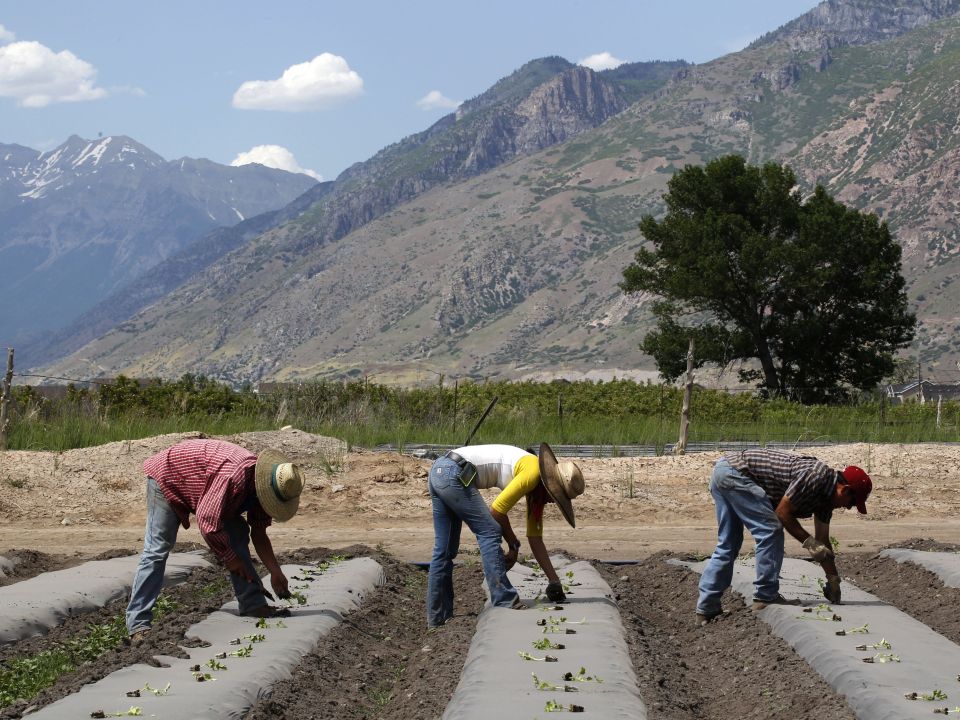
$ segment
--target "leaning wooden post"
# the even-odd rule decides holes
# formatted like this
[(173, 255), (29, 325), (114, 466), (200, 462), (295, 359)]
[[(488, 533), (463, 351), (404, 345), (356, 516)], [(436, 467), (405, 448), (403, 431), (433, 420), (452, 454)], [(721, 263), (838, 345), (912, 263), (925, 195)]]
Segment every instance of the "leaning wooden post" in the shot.
[(680, 430), (678, 442), (674, 449), (674, 455), (681, 455), (685, 454), (688, 436), (689, 418), (693, 384), (694, 348), (694, 341), (692, 337), (689, 342), (687, 357), (687, 365), (686, 384), (684, 392), (681, 414)]
[(14, 360), (14, 348), (8, 348), (7, 357), (7, 366), (2, 385), (2, 394), (0, 394), (0, 451), (5, 451), (8, 447), (8, 434), (9, 426), (8, 409), (11, 396), (11, 387), (13, 374)]

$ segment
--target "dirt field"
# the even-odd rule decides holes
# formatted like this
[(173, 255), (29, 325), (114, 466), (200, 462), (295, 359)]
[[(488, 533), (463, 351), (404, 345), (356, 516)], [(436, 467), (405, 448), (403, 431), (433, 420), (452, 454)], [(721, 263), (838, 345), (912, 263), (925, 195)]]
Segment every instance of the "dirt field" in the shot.
[[(465, 532), (461, 563), (456, 573), (457, 614), (446, 626), (428, 633), (424, 619), (425, 572), (403, 561), (428, 559), (432, 537), (425, 461), (393, 454), (346, 451), (337, 441), (289, 430), (228, 438), (256, 451), (270, 445), (290, 453), (307, 467), (311, 483), (298, 517), (270, 531), (282, 561), (303, 562), (337, 554), (374, 556), (384, 567), (388, 583), (327, 636), (292, 676), (249, 711), (248, 718), (386, 718), (404, 720), (439, 717), (455, 688), (484, 598), (474, 540)], [(853, 719), (847, 703), (737, 598), (724, 599), (730, 614), (704, 628), (692, 622), (697, 575), (663, 562), (668, 556), (711, 552), (714, 543), (713, 508), (705, 486), (714, 454), (677, 458), (583, 459), (588, 492), (576, 501), (578, 529), (567, 529), (555, 509), (545, 522), (548, 548), (591, 560), (632, 559), (635, 566), (596, 564), (616, 594), (640, 688), (652, 720), (703, 720), (715, 718)], [(185, 436), (168, 436), (60, 454), (11, 452), (0, 455), (0, 554), (19, 562), (1, 583), (13, 582), (84, 560), (138, 551), (144, 516), (142, 459)], [(834, 465), (859, 464), (871, 473), (875, 487), (866, 518), (840, 511), (832, 529), (841, 542), (840, 571), (851, 581), (891, 602), (955, 642), (960, 642), (959, 591), (946, 588), (929, 572), (876, 557), (877, 548), (899, 545), (925, 549), (955, 548), (960, 542), (960, 526), (955, 519), (960, 501), (960, 448), (951, 446), (852, 446), (826, 448), (813, 453)], [(179, 610), (161, 620), (148, 646), (122, 647), (67, 675), (31, 701), (22, 701), (0, 711), (0, 718), (16, 718), (118, 668), (159, 655), (179, 655), (185, 629), (231, 597), (229, 587), (218, 570), (201, 570), (170, 593)], [(106, 622), (122, 610), (122, 601), (90, 615), (74, 618), (47, 635), (0, 648), (0, 661), (34, 654), (77, 635), (91, 622)], [(186, 545), (200, 540), (193, 530), (180, 536)], [(795, 542), (790, 554), (801, 555)]]

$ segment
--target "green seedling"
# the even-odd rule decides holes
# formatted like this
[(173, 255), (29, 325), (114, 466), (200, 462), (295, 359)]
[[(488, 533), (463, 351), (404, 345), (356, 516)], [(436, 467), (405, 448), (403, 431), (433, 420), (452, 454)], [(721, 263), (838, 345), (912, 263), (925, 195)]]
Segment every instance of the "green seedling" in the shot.
[(887, 641), (883, 637), (881, 640), (875, 643), (871, 644), (865, 644), (856, 646), (855, 650), (863, 651), (869, 649), (874, 649), (878, 650), (883, 649), (892, 649), (892, 645)]
[(584, 712), (583, 706), (573, 704), (565, 705), (557, 702), (551, 699), (546, 702), (545, 707), (545, 712)]
[(905, 694), (904, 697), (909, 700), (939, 701), (948, 699), (948, 695), (943, 691), (939, 689), (935, 689), (928, 693), (923, 693), (913, 692)]
[(207, 672), (193, 672), (193, 676), (196, 681), (199, 682), (215, 681), (216, 679), (211, 673)]
[(960, 706), (952, 708), (952, 711), (949, 707), (937, 708), (933, 710), (934, 714), (940, 714), (947, 715), (953, 713), (955, 714), (960, 713)]
[(899, 656), (889, 653), (878, 653), (871, 657), (866, 657), (861, 660), (866, 663), (880, 663), (901, 662)]
[(159, 689), (153, 688), (146, 682), (143, 689), (146, 691), (151, 693), (156, 696), (163, 696), (168, 694), (171, 687), (171, 683), (167, 683), (163, 689)]
[(291, 597), (286, 600), (288, 605), (293, 606), (295, 600), (297, 605), (303, 605), (307, 604), (307, 599), (304, 594), (295, 590), (291, 592)]
[(228, 655), (233, 657), (246, 658), (251, 656), (253, 651), (252, 644), (248, 644), (248, 645), (230, 653)]
[(576, 629), (568, 628), (562, 628), (558, 626), (545, 626), (541, 631), (542, 634), (565, 634), (572, 635), (577, 633)]
[[(266, 640), (266, 635), (262, 634), (246, 635), (243, 638), (248, 640), (252, 643), (257, 643), (262, 642)], [(239, 641), (235, 644), (241, 644)]]
[(563, 681), (586, 682), (594, 682), (601, 683), (604, 681), (597, 676), (588, 674), (585, 667), (581, 666), (579, 669), (578, 673), (568, 672), (563, 675)]
[(563, 611), (563, 606), (557, 605), (538, 605), (536, 608), (542, 612)]
[(227, 666), (221, 663), (215, 658), (207, 661), (206, 666), (213, 670), (228, 670)]
[(142, 716), (142, 708), (135, 706), (131, 706), (127, 711), (107, 713), (101, 710), (95, 711), (90, 714), (90, 718), (124, 717), (131, 716)]
[(535, 687), (539, 690), (548, 691), (579, 692), (579, 689), (573, 686), (567, 685), (562, 686), (553, 684), (548, 681), (541, 681), (535, 673), (531, 673)]
[(571, 581), (573, 580), (574, 576), (574, 571), (570, 570), (565, 573), (567, 578)]
[(799, 579), (799, 583), (798, 583), (800, 587), (807, 587), (809, 583), (809, 579), (805, 574), (801, 574)]
[(273, 625), (267, 622), (266, 618), (261, 618), (256, 622), (255, 627), (259, 629), (270, 629), (271, 627), (278, 628), (285, 628), (287, 627), (283, 621), (279, 620)]
[(564, 649), (566, 645), (552, 642), (550, 639), (545, 638), (536, 641), (532, 641), (532, 644), (535, 649), (545, 650), (552, 649), (557, 650)]
[(518, 651), (518, 654), (525, 660), (531, 661), (548, 662), (558, 662), (558, 658), (548, 655), (542, 658), (534, 656), (524, 651)]
[(135, 698), (137, 697), (141, 697), (141, 693), (139, 689), (134, 690), (126, 692), (126, 696), (129, 697)]
[(841, 636), (849, 634), (869, 634), (868, 624), (863, 624), (865, 625), (843, 630), (837, 631), (835, 634)]
[(838, 622), (842, 621), (842, 617), (836, 614), (830, 606), (824, 603), (821, 603), (811, 608), (803, 608), (802, 612), (806, 614), (797, 616), (799, 618), (806, 618), (814, 620), (829, 621)]

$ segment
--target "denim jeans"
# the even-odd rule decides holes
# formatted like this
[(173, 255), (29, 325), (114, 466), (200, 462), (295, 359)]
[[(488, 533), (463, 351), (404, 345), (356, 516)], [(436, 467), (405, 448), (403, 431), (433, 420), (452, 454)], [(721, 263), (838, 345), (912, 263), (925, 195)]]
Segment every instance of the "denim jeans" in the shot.
[(710, 490), (715, 502), (718, 527), (718, 544), (700, 579), (697, 612), (709, 615), (720, 612), (722, 593), (731, 585), (735, 562), (742, 544), (744, 526), (750, 532), (756, 542), (756, 573), (754, 599), (767, 601), (775, 599), (779, 593), (779, 576), (784, 556), (784, 537), (783, 528), (765, 491), (749, 477), (736, 470), (726, 460), (722, 459), (715, 464), (710, 484)]
[(435, 543), (429, 571), (427, 594), (427, 624), (432, 627), (441, 625), (453, 616), (453, 561), (458, 553), (462, 525), (464, 521), (477, 538), (483, 569), (490, 594), (491, 605), (509, 608), (519, 596), (507, 577), (505, 561), (501, 547), (502, 529), (490, 512), (478, 489), (473, 485), (465, 487), (460, 480), (460, 467), (451, 459), (442, 456), (434, 462), (429, 475), (429, 489), (431, 498), (435, 533)]
[[(176, 513), (171, 507), (154, 479), (147, 477), (147, 514), (143, 550), (133, 581), (130, 600), (126, 612), (126, 625), (129, 633), (149, 628), (152, 622), (153, 608), (164, 584), (164, 574), (167, 558), (176, 541), (180, 522)], [(249, 550), (249, 527), (243, 518), (238, 515), (225, 521), (232, 549), (244, 562), (252, 576), (257, 576)], [(243, 613), (266, 604), (266, 599), (258, 586), (230, 572), (230, 578), (239, 602), (239, 611)]]

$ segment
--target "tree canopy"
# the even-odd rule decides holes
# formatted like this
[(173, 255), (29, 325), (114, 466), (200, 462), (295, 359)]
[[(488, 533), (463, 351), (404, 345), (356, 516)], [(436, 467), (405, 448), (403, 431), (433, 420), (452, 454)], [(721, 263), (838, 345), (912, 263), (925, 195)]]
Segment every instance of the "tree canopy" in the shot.
[(654, 306), (657, 328), (646, 335), (640, 347), (655, 358), (658, 369), (668, 380), (678, 377), (685, 368), (688, 339), (695, 339), (697, 364), (747, 361), (741, 377), (758, 381), (766, 393), (813, 403), (844, 398), (851, 388), (872, 389), (893, 370), (893, 354), (912, 340), (917, 319), (909, 310), (900, 265), (901, 251), (884, 221), (835, 201), (820, 185), (804, 200), (791, 168), (771, 162), (757, 168), (736, 154), (712, 160), (704, 166), (687, 166), (670, 180), (664, 197), (667, 212), (660, 221), (646, 214), (638, 225), (648, 244), (637, 251), (634, 262), (624, 269), (620, 287), (628, 293), (647, 291), (660, 296)]

